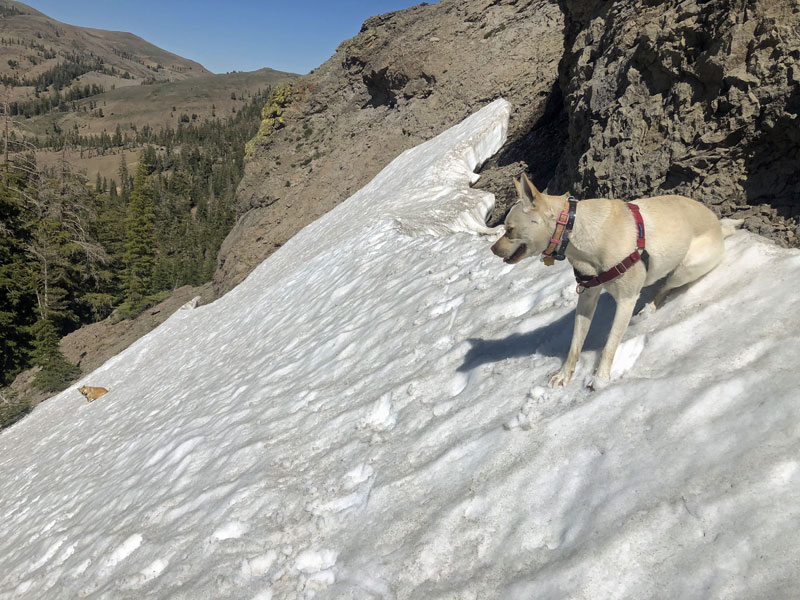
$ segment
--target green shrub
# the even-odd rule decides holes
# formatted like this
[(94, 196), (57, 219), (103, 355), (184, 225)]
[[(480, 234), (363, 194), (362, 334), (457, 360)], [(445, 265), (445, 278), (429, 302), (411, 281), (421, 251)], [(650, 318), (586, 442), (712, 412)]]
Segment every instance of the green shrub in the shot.
[(493, 36), (498, 33), (503, 31), (507, 28), (505, 24), (501, 24), (501, 25), (496, 28), (495, 28), (484, 34), (483, 38), (486, 39)]
[(154, 294), (148, 295), (134, 305), (127, 301), (122, 303), (115, 309), (111, 315), (111, 319), (112, 323), (117, 323), (123, 320), (132, 319), (138, 316), (146, 310), (156, 305), (170, 297), (172, 291), (163, 291)]
[(34, 377), (33, 382), (34, 387), (45, 392), (60, 392), (67, 388), (76, 379), (80, 376), (80, 368), (72, 364), (62, 356), (45, 365)]
[(111, 312), (114, 298), (111, 294), (103, 293), (88, 293), (83, 298), (85, 302), (89, 307), (93, 316), (95, 321), (99, 321), (107, 317)]
[(285, 108), (291, 103), (293, 95), (295, 91), (292, 85), (286, 85), (280, 87), (273, 92), (266, 103), (261, 112), (262, 120), (258, 131), (254, 137), (245, 144), (245, 159), (251, 159), (257, 147), (263, 144), (270, 135), (275, 131), (284, 127), (283, 113)]
[(32, 408), (28, 400), (23, 398), (19, 398), (17, 394), (9, 388), (0, 390), (0, 429), (7, 427), (24, 417)]

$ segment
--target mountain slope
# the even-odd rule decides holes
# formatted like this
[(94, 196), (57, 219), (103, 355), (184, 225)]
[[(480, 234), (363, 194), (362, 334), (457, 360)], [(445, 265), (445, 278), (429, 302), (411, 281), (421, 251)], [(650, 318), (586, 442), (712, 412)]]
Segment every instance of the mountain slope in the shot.
[(800, 277), (800, 255), (741, 231), (728, 241), (728, 256), (720, 267), (682, 293), (674, 294), (657, 313), (634, 320), (622, 343), (609, 387), (593, 393), (580, 387), (604, 342), (611, 305), (603, 301), (573, 384), (555, 391), (542, 387), (567, 350), (575, 298), (571, 271), (531, 261), (507, 266), (491, 254), (482, 219), (491, 208), (492, 195), (470, 187), (476, 168), (502, 146), (511, 109), (500, 100), (438, 137), (401, 155), (364, 188), (295, 236), (232, 291), (212, 304), (182, 311), (86, 378), (84, 384), (109, 386), (111, 393), (89, 405), (73, 390), (61, 394), (0, 435), (0, 598), (17, 598), (378, 598), (792, 598), (796, 594), (800, 466), (795, 341), (800, 333), (800, 300), (788, 283)]
[(0, 77), (6, 85), (3, 99), (9, 101), (9, 113), (19, 124), (21, 135), (44, 137), (76, 132), (83, 136), (101, 134), (104, 130), (111, 136), (117, 126), (126, 129), (148, 126), (156, 130), (162, 126), (177, 127), (183, 116), (192, 116), (193, 121), (228, 116), (240, 108), (249, 95), (274, 85), (292, 80), (296, 75), (266, 68), (247, 73), (212, 74), (199, 64), (163, 50), (130, 33), (85, 28), (61, 23), (19, 2), (0, 0)]
[[(114, 89), (76, 102), (77, 110), (69, 112), (54, 111), (49, 114), (33, 117), (23, 121), (27, 130), (35, 134), (44, 136), (56, 130), (69, 131), (75, 128), (83, 135), (98, 135), (105, 131), (112, 135), (118, 125), (125, 131), (133, 124), (140, 128), (148, 126), (157, 131), (161, 127), (178, 127), (182, 117), (194, 115), (193, 122), (231, 116), (247, 102), (253, 93), (293, 81), (297, 75), (265, 68), (257, 71), (222, 74), (208, 74), (181, 80), (143, 86), (130, 86)], [(96, 111), (82, 111), (90, 104), (102, 107), (102, 117)]]
[[(1, 0), (0, 5), (0, 36), (4, 40), (0, 46), (0, 76), (17, 77), (32, 80), (66, 61), (100, 62), (104, 68), (87, 70), (92, 76), (82, 78), (82, 83), (100, 83), (110, 90), (112, 86), (138, 85), (143, 80), (161, 81), (183, 79), (210, 74), (202, 65), (159, 48), (131, 33), (100, 30), (61, 23), (22, 3), (9, 0)], [(11, 99), (15, 100), (29, 96), (34, 88), (23, 86), (13, 92)]]

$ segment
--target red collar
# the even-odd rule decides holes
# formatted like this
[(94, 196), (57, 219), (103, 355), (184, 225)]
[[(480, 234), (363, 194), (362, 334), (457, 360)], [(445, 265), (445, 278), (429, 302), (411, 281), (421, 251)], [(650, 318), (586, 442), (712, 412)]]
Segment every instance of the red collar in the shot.
[(542, 253), (543, 257), (542, 261), (548, 266), (552, 266), (555, 260), (564, 260), (567, 246), (569, 242), (569, 237), (573, 227), (576, 214), (577, 201), (574, 197), (570, 196), (558, 218), (555, 229), (548, 246)]

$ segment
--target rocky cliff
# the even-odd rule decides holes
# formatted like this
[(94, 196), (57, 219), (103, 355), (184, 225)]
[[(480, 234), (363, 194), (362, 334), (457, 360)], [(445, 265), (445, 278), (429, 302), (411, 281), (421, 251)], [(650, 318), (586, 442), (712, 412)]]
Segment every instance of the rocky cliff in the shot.
[(565, 53), (560, 65), (559, 78), (569, 125), (569, 136), (550, 190), (571, 191), (579, 196), (608, 196), (629, 198), (663, 192), (686, 194), (714, 207), (719, 214), (744, 216), (749, 228), (796, 246), (800, 200), (800, 4), (783, 0), (689, 0), (605, 2), (561, 0), (565, 23)]
[(569, 191), (580, 197), (608, 196), (628, 199), (665, 192), (687, 194), (713, 207), (721, 215), (746, 216), (746, 226), (786, 244), (797, 245), (800, 198), (800, 7), (784, 0), (638, 0), (616, 1), (560, 0), (444, 0), (367, 20), (357, 37), (344, 42), (330, 60), (283, 94), (266, 110), (264, 127), (250, 147), (250, 161), (237, 194), (240, 219), (223, 246), (214, 283), (217, 295), (229, 290), (294, 233), (359, 189), (400, 152), (430, 138), (496, 97), (506, 97), (514, 106), (507, 146), (484, 167), (479, 184), (498, 194), (498, 204), (489, 224), (500, 222), (511, 194), (511, 177), (527, 169), (537, 184), (557, 193)]

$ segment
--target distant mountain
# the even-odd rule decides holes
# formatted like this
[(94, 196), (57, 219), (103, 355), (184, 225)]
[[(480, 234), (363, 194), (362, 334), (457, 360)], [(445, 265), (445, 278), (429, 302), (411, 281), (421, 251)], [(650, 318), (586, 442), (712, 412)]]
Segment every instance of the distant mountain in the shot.
[(39, 136), (50, 134), (55, 130), (79, 129), (82, 135), (100, 133), (104, 130), (111, 132), (118, 125), (123, 127), (148, 125), (156, 129), (162, 126), (176, 127), (182, 115), (195, 115), (194, 120), (227, 116), (240, 109), (245, 98), (256, 92), (295, 79), (298, 75), (265, 68), (256, 71), (213, 74), (206, 72), (202, 75), (175, 81), (164, 81), (150, 85), (138, 85), (118, 87), (76, 101), (70, 104), (69, 110), (52, 110), (36, 115), (26, 121), (27, 130)]
[(80, 80), (81, 85), (96, 84), (107, 90), (125, 85), (137, 85), (145, 81), (175, 81), (210, 74), (202, 65), (164, 50), (130, 33), (87, 28), (62, 23), (22, 3), (9, 0), (0, 0), (0, 78), (15, 89), (11, 99), (22, 99), (49, 88), (62, 89)]
[[(47, 165), (65, 156), (75, 169), (94, 177), (97, 172), (109, 177), (116, 172), (120, 160), (93, 152), (85, 153), (74, 137), (113, 134), (115, 130), (132, 131), (146, 126), (157, 132), (162, 127), (175, 128), (182, 122), (200, 123), (207, 119), (225, 119), (243, 108), (254, 94), (298, 76), (265, 68), (257, 71), (213, 74), (200, 64), (161, 49), (133, 34), (81, 27), (62, 23), (20, 2), (0, 0), (0, 81), (3, 85), (0, 103), (8, 102), (8, 112), (23, 137), (37, 139), (39, 163)], [(47, 152), (54, 138), (62, 138), (70, 132), (67, 144), (70, 148), (66, 154)], [(127, 160), (134, 160), (140, 147), (126, 147)]]

